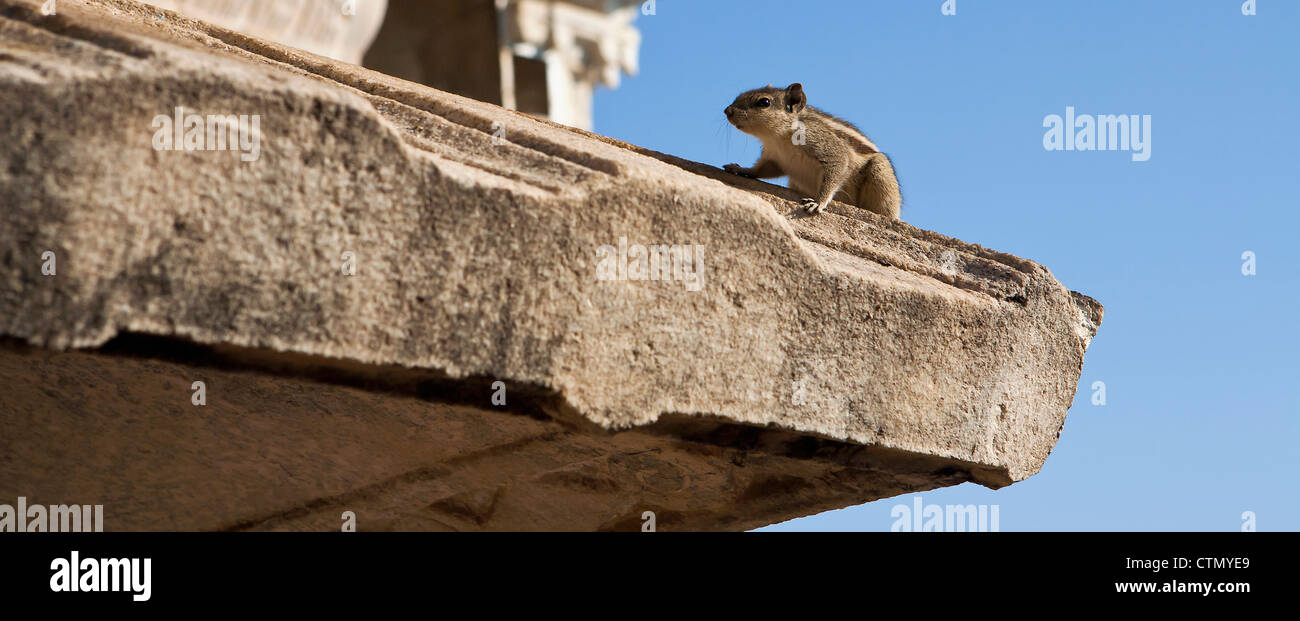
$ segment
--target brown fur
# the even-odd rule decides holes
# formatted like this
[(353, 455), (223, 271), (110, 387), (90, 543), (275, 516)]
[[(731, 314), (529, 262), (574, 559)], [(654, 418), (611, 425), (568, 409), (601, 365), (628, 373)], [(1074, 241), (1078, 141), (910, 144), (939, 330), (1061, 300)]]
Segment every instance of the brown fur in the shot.
[(902, 198), (892, 164), (867, 136), (850, 123), (807, 105), (806, 97), (800, 84), (796, 83), (784, 89), (769, 86), (741, 93), (725, 111), (730, 122), (739, 129), (760, 139), (764, 150), (753, 167), (746, 168), (730, 163), (724, 169), (735, 174), (760, 178), (790, 177), (790, 188), (809, 196), (802, 201), (809, 212), (820, 213), (833, 198), (897, 220), (900, 215)]

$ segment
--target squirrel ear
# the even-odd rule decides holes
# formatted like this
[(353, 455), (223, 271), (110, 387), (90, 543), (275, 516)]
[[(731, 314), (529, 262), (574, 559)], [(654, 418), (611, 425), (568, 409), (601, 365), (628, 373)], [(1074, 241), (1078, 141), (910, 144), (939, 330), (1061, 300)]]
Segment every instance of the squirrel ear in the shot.
[(794, 112), (801, 111), (806, 105), (807, 101), (801, 83), (793, 83), (786, 88), (786, 105), (787, 111)]

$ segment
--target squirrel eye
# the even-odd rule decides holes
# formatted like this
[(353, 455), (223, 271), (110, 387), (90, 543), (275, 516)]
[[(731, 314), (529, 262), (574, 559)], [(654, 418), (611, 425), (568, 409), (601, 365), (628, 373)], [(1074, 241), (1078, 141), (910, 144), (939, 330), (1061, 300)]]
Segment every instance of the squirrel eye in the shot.
[(756, 106), (760, 108), (765, 108), (770, 106), (771, 102), (769, 98), (761, 98), (756, 102)]

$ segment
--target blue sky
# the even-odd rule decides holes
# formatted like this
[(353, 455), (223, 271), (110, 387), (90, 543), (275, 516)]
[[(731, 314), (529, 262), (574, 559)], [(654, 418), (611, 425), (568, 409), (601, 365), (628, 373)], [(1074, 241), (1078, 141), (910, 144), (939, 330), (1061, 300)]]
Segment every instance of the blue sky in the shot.
[[(924, 504), (997, 504), (1001, 530), (1240, 530), (1243, 511), (1254, 511), (1258, 530), (1300, 530), (1300, 339), (1296, 327), (1300, 280), (1300, 153), (1300, 1), (1258, 0), (1254, 17), (1241, 15), (1242, 0), (956, 0), (957, 15), (941, 15), (943, 0), (657, 1), (654, 13), (636, 21), (643, 35), (640, 73), (595, 96), (595, 131), (646, 147), (714, 165), (754, 163), (760, 144), (726, 125), (721, 110), (743, 89), (802, 81), (811, 104), (856, 123), (892, 158), (904, 191), (903, 219), (911, 224), (1040, 262), (1068, 287), (1096, 298), (1107, 308), (1104, 323), (1086, 358), (1077, 396), (1059, 442), (1039, 475), (996, 492), (970, 483), (922, 494)], [(1081, 114), (1151, 114), (1151, 159), (1142, 163), (1119, 151), (1048, 151), (1043, 148), (1044, 116), (1064, 114), (1068, 105)], [(890, 530), (892, 506), (913, 503), (910, 495), (776, 524), (774, 530)], [(1091, 405), (1093, 381), (1106, 382), (1106, 406)], [(1255, 252), (1256, 275), (1242, 275), (1242, 253)]]

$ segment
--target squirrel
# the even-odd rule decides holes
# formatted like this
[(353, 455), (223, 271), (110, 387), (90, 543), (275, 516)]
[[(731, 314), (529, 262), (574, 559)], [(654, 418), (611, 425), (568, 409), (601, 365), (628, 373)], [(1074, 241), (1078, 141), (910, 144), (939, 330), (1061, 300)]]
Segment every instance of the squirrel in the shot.
[(809, 197), (801, 200), (806, 212), (821, 213), (833, 198), (893, 219), (899, 219), (902, 199), (892, 163), (864, 133), (848, 122), (807, 105), (807, 98), (800, 83), (794, 83), (783, 89), (768, 86), (742, 93), (724, 111), (728, 121), (738, 129), (760, 139), (764, 148), (756, 164), (748, 168), (733, 164), (724, 165), (725, 172), (760, 179), (789, 176), (789, 187)]

